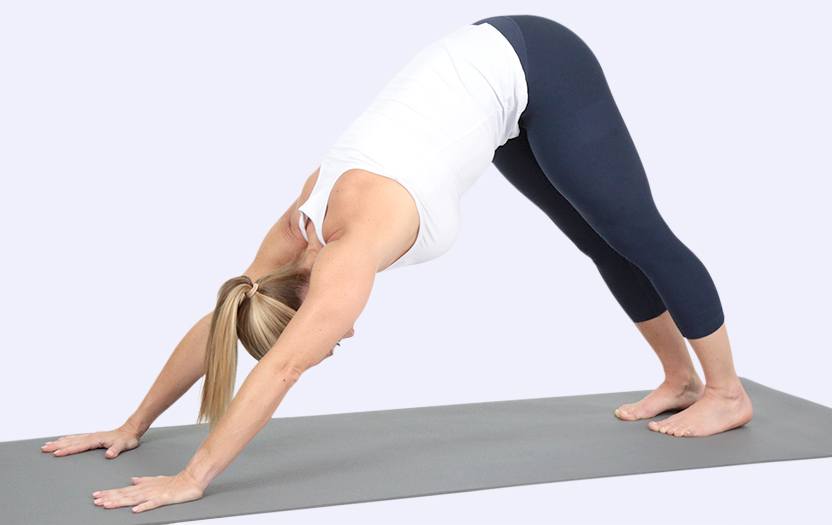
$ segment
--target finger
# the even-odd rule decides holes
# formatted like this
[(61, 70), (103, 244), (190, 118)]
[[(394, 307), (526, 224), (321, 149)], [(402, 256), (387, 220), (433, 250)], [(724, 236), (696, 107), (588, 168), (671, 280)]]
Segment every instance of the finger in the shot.
[(100, 495), (94, 499), (94, 503), (98, 506), (106, 508), (114, 508), (119, 506), (117, 503), (118, 497), (109, 493), (113, 491), (105, 491), (109, 494), (105, 494)]
[(158, 478), (163, 476), (135, 476), (131, 478), (132, 483), (133, 481), (134, 486), (139, 485), (153, 484), (153, 482), (158, 482)]
[(161, 505), (157, 501), (150, 499), (132, 508), (132, 512), (140, 512), (156, 508)]
[(63, 436), (54, 441), (58, 442), (69, 442), (74, 441), (85, 438), (91, 435), (90, 433), (85, 433), (81, 434), (75, 434)]
[(92, 497), (96, 499), (106, 499), (110, 497), (113, 492), (118, 489), (109, 489), (107, 490), (99, 490), (92, 493)]
[(115, 497), (115, 492), (119, 489), (110, 489), (106, 490), (100, 490), (92, 493), (92, 495), (95, 499), (98, 504), (99, 501), (103, 502)]
[[(101, 441), (91, 440), (87, 437), (79, 437), (81, 438), (72, 437), (70, 438), (63, 438), (59, 440), (48, 442), (41, 447), (42, 450), (48, 452), (52, 452), (57, 449), (64, 449), (83, 444), (86, 447), (101, 446)], [(88, 448), (83, 449), (87, 450)]]
[(122, 446), (120, 444), (116, 444), (107, 449), (105, 453), (105, 457), (109, 458), (113, 458), (117, 457), (122, 450)]
[(46, 451), (50, 452), (57, 448), (60, 448), (64, 446), (68, 445), (72, 442), (65, 438), (60, 438), (55, 440), (46, 442), (44, 444), (41, 448)]
[(98, 498), (100, 499), (95, 500), (96, 505), (106, 508), (117, 508), (127, 506), (135, 503), (128, 501), (124, 498), (110, 499)]
[(125, 488), (106, 491), (104, 495), (100, 496), (96, 499), (96, 503), (99, 503), (106, 508), (114, 508), (132, 505), (142, 502), (145, 498), (141, 494), (136, 486), (130, 486)]
[(53, 453), (54, 456), (64, 456), (69, 455), (88, 450), (91, 448), (87, 443), (81, 443), (79, 444), (72, 445), (65, 447), (56, 449)]

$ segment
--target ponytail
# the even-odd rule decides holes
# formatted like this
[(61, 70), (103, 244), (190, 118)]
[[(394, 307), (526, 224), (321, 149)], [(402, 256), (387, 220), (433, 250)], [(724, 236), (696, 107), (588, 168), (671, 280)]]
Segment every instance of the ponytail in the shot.
[(209, 422), (211, 430), (226, 411), (234, 393), (237, 363), (237, 340), (239, 339), (252, 357), (259, 360), (271, 349), (300, 306), (309, 282), (309, 271), (293, 261), (254, 282), (246, 275), (231, 278), (221, 286), (211, 321), (204, 362), (205, 375), (197, 423)]
[(251, 280), (245, 276), (231, 278), (221, 287), (212, 319), (205, 357), (205, 376), (202, 393), (202, 400), (198, 416), (197, 423), (208, 421), (212, 429), (215, 424), (225, 412), (231, 400), (235, 385), (237, 362), (237, 312), (240, 305), (246, 297), (246, 293), (251, 287)]

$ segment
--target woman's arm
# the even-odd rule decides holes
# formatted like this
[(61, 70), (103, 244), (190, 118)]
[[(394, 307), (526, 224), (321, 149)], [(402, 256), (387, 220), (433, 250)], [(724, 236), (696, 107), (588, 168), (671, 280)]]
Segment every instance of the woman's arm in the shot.
[(207, 341), (213, 312), (210, 312), (197, 321), (177, 345), (139, 406), (127, 420), (123, 426), (134, 430), (138, 436), (142, 436), (160, 414), (168, 408), (178, 399), (205, 373), (204, 366)]
[[(116, 458), (120, 453), (138, 446), (138, 441), (156, 419), (188, 390), (205, 372), (204, 364), (207, 343), (213, 312), (209, 312), (196, 322), (175, 348), (137, 409), (127, 419), (119, 428), (109, 431), (63, 436), (42, 446), (41, 450), (57, 456), (65, 456), (107, 446), (106, 458)], [(306, 244), (291, 223), (300, 203), (305, 199), (315, 182), (317, 175), (317, 169), (306, 181), (300, 195), (269, 230), (256, 253), (253, 261), (244, 273), (255, 280), (294, 258)]]
[(54, 456), (61, 457), (99, 448), (108, 448), (104, 457), (115, 458), (122, 452), (137, 447), (140, 439), (156, 418), (196, 382), (199, 377), (204, 374), (205, 351), (212, 313), (208, 313), (200, 319), (187, 333), (176, 347), (138, 408), (121, 426), (113, 430), (63, 436), (42, 446), (42, 452), (51, 452)]
[(338, 340), (350, 330), (366, 304), (377, 272), (391, 256), (390, 230), (396, 225), (394, 203), (387, 207), (379, 206), (377, 196), (361, 190), (339, 192), (330, 198), (331, 203), (336, 201), (343, 217), (318, 253), (310, 275), (309, 289), (302, 304), (272, 347), (250, 373), (222, 416), (183, 470), (172, 476), (150, 476), (133, 478), (133, 486), (94, 492), (95, 504), (109, 509), (131, 505), (136, 513), (166, 505), (198, 499), (213, 479), (226, 468), (263, 426), (267, 423), (290, 388), (304, 372), (327, 357)]
[[(127, 420), (123, 426), (134, 430), (139, 437), (144, 434), (154, 420), (186, 392), (205, 372), (204, 366), (206, 349), (213, 311), (204, 316), (193, 326), (176, 347), (138, 408)], [(244, 273), (254, 280), (270, 272), (294, 258), (305, 243), (292, 233), (291, 220), (297, 210), (298, 200), (295, 200), (281, 217), (269, 230), (257, 251), (253, 261)]]
[(245, 446), (270, 419), (289, 389), (306, 370), (325, 359), (339, 339), (350, 329), (367, 303), (381, 256), (367, 244), (368, 234), (357, 229), (329, 240), (319, 253), (312, 270), (309, 290), (303, 304), (284, 330), (276, 343), (252, 370), (231, 402), (226, 412), (186, 466), (183, 473), (203, 489), (232, 462)]
[(319, 252), (310, 276), (309, 290), (301, 306), (272, 347), (253, 369), (229, 404), (228, 408), (183, 470), (173, 476), (150, 476), (133, 478), (133, 486), (93, 492), (94, 503), (109, 509), (135, 504), (133, 512), (141, 512), (165, 505), (200, 499), (209, 483), (225, 469), (269, 420), (290, 388), (306, 370), (325, 359), (339, 339), (351, 328), (366, 304), (380, 263), (387, 254), (376, 245), (374, 232), (368, 232), (367, 226), (359, 226), (356, 230), (336, 235)]

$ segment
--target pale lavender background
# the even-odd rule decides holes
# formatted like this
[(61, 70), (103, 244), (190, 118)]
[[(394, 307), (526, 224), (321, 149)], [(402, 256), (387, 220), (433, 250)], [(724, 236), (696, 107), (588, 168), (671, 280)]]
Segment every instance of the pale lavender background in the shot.
[[(577, 32), (598, 55), (649, 175), (658, 206), (674, 230), (708, 265), (723, 299), (739, 372), (755, 381), (831, 406), (829, 321), (830, 132), (829, 12), (822, 2), (499, 2), (240, 2), (4, 2), (0, 6), (0, 206), (3, 361), (1, 441), (89, 431), (117, 426), (135, 408), (174, 346), (194, 321), (211, 309), (220, 283), (244, 270), (267, 230), (289, 204), (325, 149), (415, 51), (451, 29), (490, 15), (532, 13), (554, 18)], [(352, 340), (295, 386), (275, 415), (290, 416), (653, 388), (661, 378), (658, 363), (612, 298), (590, 262), (491, 167), (465, 197), (462, 236), (450, 253), (430, 263), (381, 273)], [(824, 491), (832, 466), (828, 459), (588, 480), (214, 520), (217, 524), (447, 522), (679, 523), (808, 520), (829, 509)], [(173, 426), (195, 422), (200, 382), (155, 423)], [(243, 352), (238, 384), (255, 363)]]

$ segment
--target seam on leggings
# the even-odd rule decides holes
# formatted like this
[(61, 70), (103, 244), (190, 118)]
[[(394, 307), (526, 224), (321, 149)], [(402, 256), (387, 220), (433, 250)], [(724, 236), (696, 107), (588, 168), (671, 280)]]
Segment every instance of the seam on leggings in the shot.
[(508, 20), (516, 29), (520, 39), (522, 57), (520, 58), (521, 68), (524, 73), (526, 88), (526, 95), (527, 101), (526, 106), (523, 111), (518, 117), (518, 125), (520, 125), (524, 115), (527, 111), (530, 105), (531, 96), (530, 73), (530, 66), (528, 58), (527, 46), (524, 34), (520, 26), (514, 19), (507, 15), (500, 16), (498, 17)]
[(509, 16), (501, 16), (501, 18), (504, 18), (510, 21), (512, 25), (516, 28), (522, 44), (522, 49), (523, 57), (522, 64), (525, 69), (529, 68), (528, 59), (527, 46), (523, 32), (519, 25), (514, 19)]

